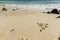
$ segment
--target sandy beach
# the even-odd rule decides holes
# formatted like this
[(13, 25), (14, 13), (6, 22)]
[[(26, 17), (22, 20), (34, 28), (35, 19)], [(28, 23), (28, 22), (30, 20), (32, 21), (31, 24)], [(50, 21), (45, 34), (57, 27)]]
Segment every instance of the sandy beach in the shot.
[[(6, 7), (8, 10), (9, 11), (1, 11), (0, 9), (0, 40), (58, 40), (58, 37), (60, 37), (60, 18), (57, 19), (56, 17), (59, 15), (55, 14), (51, 14), (43, 13), (43, 11), (41, 10), (33, 9), (35, 10), (31, 9), (30, 10), (28, 9), (20, 9), (13, 11), (11, 10), (14, 8), (10, 7), (12, 8)], [(45, 25), (46, 24), (48, 24), (48, 27), (44, 30), (41, 32), (40, 31), (41, 28), (37, 25), (40, 25), (36, 23), (40, 23), (45, 24), (43, 25), (44, 27)], [(0, 7), (1, 9), (4, 7)], [(46, 10), (45, 9), (45, 11), (46, 11)]]

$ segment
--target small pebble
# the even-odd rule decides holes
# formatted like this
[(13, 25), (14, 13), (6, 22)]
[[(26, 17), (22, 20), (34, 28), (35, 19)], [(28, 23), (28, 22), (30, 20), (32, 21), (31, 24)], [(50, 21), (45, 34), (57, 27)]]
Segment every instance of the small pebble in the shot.
[(37, 24), (39, 24), (38, 22)]
[(16, 30), (12, 29), (9, 31), (12, 32)]
[(46, 29), (48, 26), (45, 26)]
[(60, 18), (60, 16), (55, 17), (58, 18)]
[(60, 40), (60, 37), (58, 37), (58, 40)]
[(48, 25), (47, 23), (46, 25)]
[(39, 31), (42, 32), (42, 30)]
[(13, 11), (16, 11), (16, 9), (13, 9)]

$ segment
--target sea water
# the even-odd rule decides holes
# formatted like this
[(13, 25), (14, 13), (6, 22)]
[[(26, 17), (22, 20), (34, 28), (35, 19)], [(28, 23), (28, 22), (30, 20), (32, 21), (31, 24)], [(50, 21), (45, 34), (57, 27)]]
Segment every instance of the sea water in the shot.
[(28, 0), (30, 1), (26, 0), (27, 1), (23, 0), (21, 1), (17, 0), (13, 1), (15, 0), (12, 1), (6, 0), (7, 1), (3, 0), (5, 1), (0, 1), (0, 5), (13, 6), (14, 6), (18, 8), (31, 9), (54, 9), (55, 8), (60, 9), (60, 1), (50, 1), (42, 0), (38, 1), (36, 0), (37, 1), (32, 1)]

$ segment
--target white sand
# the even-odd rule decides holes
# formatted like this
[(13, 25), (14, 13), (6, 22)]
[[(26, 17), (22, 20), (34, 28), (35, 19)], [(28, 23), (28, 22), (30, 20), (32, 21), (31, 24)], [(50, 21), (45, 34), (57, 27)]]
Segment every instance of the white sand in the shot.
[[(59, 15), (51, 14), (45, 14), (40, 11), (42, 10), (29, 10), (25, 9), (27, 10), (22, 10), (20, 9), (16, 11), (12, 11), (12, 9), (7, 8), (10, 10), (6, 11), (0, 13), (0, 40), (21, 40), (22, 36), (24, 39), (25, 40), (27, 38), (29, 40), (58, 40), (58, 38), (60, 35), (60, 19), (56, 19), (56, 15), (57, 16)], [(48, 28), (44, 30), (42, 31), (44, 32), (40, 32), (40, 29), (36, 23), (48, 23)], [(14, 31), (10, 32), (11, 29), (14, 29)]]

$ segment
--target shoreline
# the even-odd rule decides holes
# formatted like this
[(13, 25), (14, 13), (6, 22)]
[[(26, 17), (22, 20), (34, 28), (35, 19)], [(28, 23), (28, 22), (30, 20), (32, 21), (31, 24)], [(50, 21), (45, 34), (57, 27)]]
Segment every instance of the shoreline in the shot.
[(34, 9), (43, 10), (47, 10), (58, 9), (59, 11), (60, 7), (59, 5), (60, 5), (60, 4), (46, 4), (47, 5), (42, 4), (36, 5), (37, 4), (32, 5), (31, 3), (31, 5), (27, 5), (19, 4), (20, 5), (12, 4), (1, 4), (0, 6), (4, 7), (8, 7), (9, 9), (9, 7), (21, 9)]

